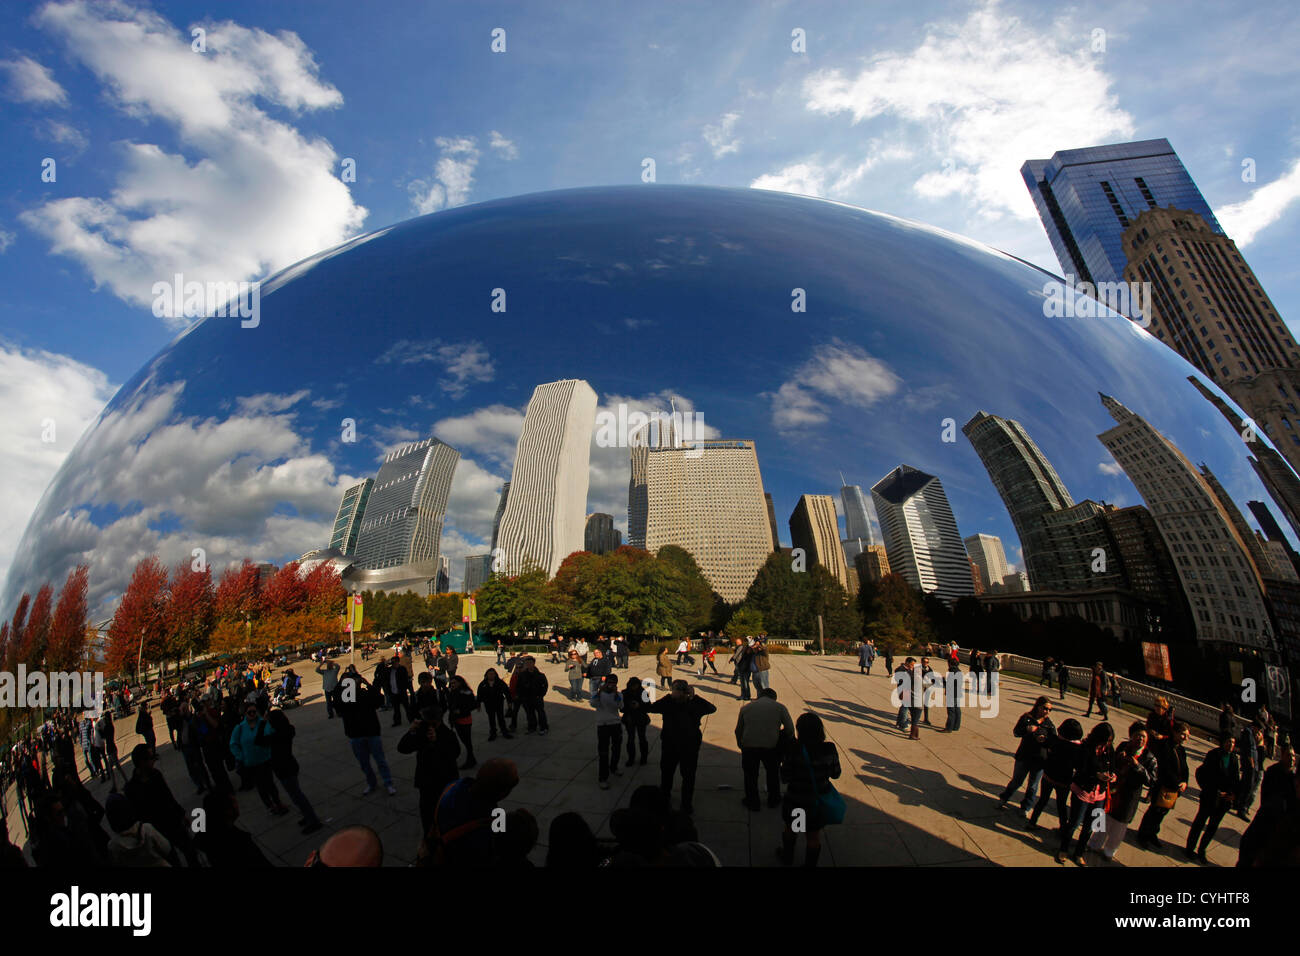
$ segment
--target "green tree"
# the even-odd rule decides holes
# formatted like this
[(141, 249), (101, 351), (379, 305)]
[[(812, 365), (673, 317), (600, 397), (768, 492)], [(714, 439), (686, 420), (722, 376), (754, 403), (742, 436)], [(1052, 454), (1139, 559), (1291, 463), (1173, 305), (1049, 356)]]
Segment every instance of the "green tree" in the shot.
[(936, 635), (930, 620), (926, 613), (921, 592), (915, 589), (901, 576), (890, 573), (878, 583), (866, 633), (873, 638), (878, 648), (888, 647), (896, 652), (904, 651), (915, 645), (936, 641)]
[(742, 603), (732, 615), (726, 625), (726, 630), (732, 637), (741, 637), (750, 636), (764, 632), (765, 628), (762, 614), (757, 609)]
[(673, 545), (667, 545), (660, 548), (655, 556), (655, 562), (670, 566), (677, 574), (678, 593), (683, 605), (674, 626), (674, 633), (688, 635), (715, 628), (712, 623), (714, 604), (716, 596), (693, 556), (683, 548)]

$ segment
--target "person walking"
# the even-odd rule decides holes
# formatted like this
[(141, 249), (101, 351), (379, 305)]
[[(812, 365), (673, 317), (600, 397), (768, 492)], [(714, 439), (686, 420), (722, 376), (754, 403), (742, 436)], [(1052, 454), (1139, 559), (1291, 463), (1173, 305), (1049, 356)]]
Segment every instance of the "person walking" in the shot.
[(1010, 781), (999, 797), (998, 810), (1003, 809), (1023, 781), (1028, 781), (1020, 807), (1022, 816), (1028, 818), (1031, 807), (1037, 802), (1039, 787), (1051, 747), (1056, 735), (1056, 728), (1050, 716), (1052, 705), (1047, 696), (1039, 696), (1030, 710), (1021, 715), (1013, 730), (1013, 735), (1020, 740), (1014, 759), (1013, 773)]
[(101, 747), (96, 745), (94, 719), (87, 713), (82, 716), (79, 726), (80, 737), (84, 756), (91, 779), (103, 779), (103, 753)]
[(376, 789), (376, 776), (371, 764), (372, 757), (377, 766), (389, 796), (396, 795), (396, 789), (393, 784), (391, 771), (384, 754), (378, 713), (382, 692), (353, 671), (342, 678), (335, 690), (335, 706), (343, 720), (343, 729), (354, 755), (364, 774), (367, 785), (362, 795), (368, 795)]
[(929, 710), (928, 706), (934, 683), (933, 669), (930, 665), (928, 657), (922, 657), (920, 664), (920, 702), (922, 709), (922, 720), (928, 726), (932, 726), (929, 716)]
[(445, 789), (459, 778), (458, 762), (460, 753), (460, 745), (454, 732), (443, 722), (441, 709), (435, 705), (422, 708), (417, 719), (398, 742), (397, 749), (402, 754), (416, 753), (414, 784), (419, 794), (419, 810), (422, 834), (427, 836), (434, 823), (434, 816), (438, 801)]
[(188, 774), (196, 786), (196, 794), (202, 794), (213, 787), (213, 781), (204, 763), (199, 729), (196, 723), (202, 720), (194, 711), (188, 699), (180, 703), (178, 713), (180, 746)]
[(646, 730), (650, 723), (650, 717), (645, 705), (650, 702), (649, 697), (639, 678), (630, 677), (622, 693), (622, 714), (621, 721), (627, 732), (627, 748), (626, 767), (632, 767), (636, 758), (637, 745), (639, 741), (641, 755), (640, 764), (644, 766), (648, 760), (648, 748)]
[(656, 671), (659, 681), (659, 686), (663, 688), (667, 688), (671, 686), (672, 682), (674, 665), (669, 653), (666, 644), (661, 650), (658, 656), (657, 661)]
[(827, 741), (822, 720), (810, 711), (801, 715), (795, 724), (796, 738), (787, 746), (781, 768), (781, 778), (787, 785), (782, 805), (782, 814), (785, 825), (781, 846), (778, 851), (782, 864), (792, 866), (798, 832), (794, 825), (801, 817), (806, 840), (804, 867), (816, 867), (820, 853), (822, 829), (833, 821), (828, 816), (825, 798), (835, 792), (830, 780), (839, 778), (841, 771), (838, 750), (832, 742)]
[(681, 810), (687, 814), (693, 813), (693, 795), (699, 752), (702, 742), (701, 719), (717, 711), (716, 705), (696, 695), (693, 688), (685, 680), (673, 680), (671, 692), (646, 706), (646, 712), (660, 714), (663, 719), (660, 739), (661, 751), (661, 788), (667, 800), (671, 796), (675, 774), (680, 766), (682, 781)]
[(504, 665), (506, 661), (506, 650), (502, 641), (498, 639), (495, 644), (496, 650), (496, 665)]
[(297, 731), (282, 709), (272, 709), (264, 720), (258, 722), (254, 743), (258, 746), (270, 748), (270, 769), (283, 786), (290, 799), (298, 808), (302, 814), (298, 824), (303, 834), (308, 835), (322, 829), (323, 825), (299, 785), (300, 766), (293, 754), (293, 741)]
[(1254, 802), (1262, 775), (1262, 766), (1264, 754), (1263, 731), (1257, 720), (1242, 730), (1237, 741), (1236, 752), (1240, 767), (1240, 784), (1234, 798), (1232, 812), (1241, 819), (1246, 821), (1250, 819), (1249, 812)]
[(505, 682), (501, 680), (495, 668), (488, 668), (477, 689), (477, 699), (487, 716), (489, 723), (489, 742), (494, 741), (499, 733), (506, 739), (513, 739), (506, 725), (505, 706), (509, 698), (509, 691)]
[(875, 658), (875, 651), (870, 641), (865, 641), (860, 644), (858, 656), (858, 661), (861, 674), (870, 675), (872, 665)]
[(1116, 780), (1111, 789), (1111, 802), (1106, 814), (1104, 829), (1092, 833), (1088, 842), (1089, 848), (1099, 852), (1108, 862), (1113, 860), (1135, 815), (1144, 788), (1154, 784), (1158, 775), (1157, 759), (1148, 748), (1148, 734), (1143, 720), (1130, 724), (1128, 739), (1115, 749), (1115, 768)]
[(777, 700), (777, 692), (769, 688), (760, 691), (755, 700), (740, 709), (735, 730), (736, 741), (740, 749), (744, 789), (743, 805), (755, 812), (761, 809), (758, 794), (758, 778), (760, 763), (766, 772), (766, 786), (768, 807), (775, 807), (781, 804), (781, 779), (780, 772), (782, 749), (794, 734), (794, 725), (787, 708)]
[(256, 788), (264, 804), (272, 814), (278, 816), (289, 812), (280, 800), (279, 794), (272, 778), (271, 750), (268, 745), (257, 742), (256, 737), (262, 730), (267, 718), (261, 717), (254, 705), (245, 708), (245, 718), (233, 729), (229, 742), (230, 751), (236, 762)]
[(909, 657), (893, 672), (892, 678), (896, 688), (897, 698), (900, 704), (896, 724), (897, 729), (904, 732), (908, 730), (911, 718), (912, 684), (911, 666), (913, 659)]
[(1163, 847), (1158, 835), (1163, 820), (1187, 788), (1190, 776), (1184, 744), (1190, 735), (1188, 724), (1180, 721), (1173, 724), (1168, 735), (1158, 739), (1151, 730), (1151, 721), (1148, 717), (1148, 748), (1156, 758), (1157, 766), (1156, 784), (1152, 787), (1151, 801), (1139, 827), (1137, 841), (1139, 845), (1149, 850), (1158, 851)]
[(752, 639), (746, 639), (740, 646), (738, 650), (740, 657), (738, 669), (740, 685), (740, 693), (739, 698), (742, 702), (751, 700), (751, 683), (754, 673), (754, 662), (755, 646)]
[(1052, 686), (1053, 672), (1053, 667), (1054, 663), (1053, 658), (1049, 656), (1043, 662), (1040, 677), (1039, 686), (1046, 685), (1050, 691)]
[(471, 769), (477, 765), (472, 746), (472, 712), (480, 707), (478, 699), (463, 677), (457, 675), (450, 678), (447, 695), (448, 715), (454, 730), (464, 748), (466, 756), (464, 763), (460, 766), (460, 770)]
[(1070, 678), (1070, 674), (1068, 666), (1063, 659), (1057, 663), (1056, 673), (1058, 682), (1059, 699), (1064, 700), (1069, 686)]
[(393, 710), (392, 726), (396, 727), (402, 724), (404, 709), (408, 724), (414, 721), (415, 715), (412, 707), (411, 696), (413, 690), (411, 674), (399, 655), (395, 655), (388, 671), (387, 682), (388, 697)]
[(952, 656), (947, 659), (948, 671), (945, 677), (945, 693), (947, 714), (944, 732), (955, 732), (959, 730), (961, 725), (962, 708), (965, 695), (965, 677), (961, 671), (958, 657)]
[[(625, 635), (620, 635), (615, 642), (616, 655), (619, 669), (627, 669), (629, 666), (629, 646), (628, 641)], [(712, 666), (712, 658), (710, 658), (710, 663)], [(713, 669), (716, 675), (716, 668)]]
[(1083, 743), (1070, 789), (1071, 793), (1070, 814), (1060, 833), (1059, 848), (1055, 859), (1058, 864), (1063, 863), (1076, 831), (1082, 826), (1082, 831), (1070, 856), (1077, 865), (1086, 866), (1085, 853), (1096, 813), (1102, 812), (1110, 784), (1115, 780), (1113, 743), (1114, 733), (1110, 723), (1102, 722), (1095, 726)]
[(689, 642), (684, 638), (679, 641), (676, 653), (676, 659), (675, 663), (679, 665), (685, 663), (689, 653)]
[(104, 764), (107, 776), (110, 778), (112, 791), (117, 792), (116, 774), (121, 772), (124, 784), (127, 780), (127, 775), (120, 763), (115, 734), (115, 727), (111, 711), (106, 708), (95, 724), (95, 732), (100, 742), (104, 755)]
[(601, 789), (610, 789), (608, 778), (611, 772), (615, 775), (620, 775), (619, 760), (622, 744), (621, 712), (623, 707), (623, 697), (618, 691), (617, 676), (610, 674), (603, 679), (601, 684), (591, 697), (591, 702), (595, 709), (595, 720), (597, 733), (598, 781)]
[(1210, 751), (1196, 774), (1196, 780), (1201, 791), (1199, 807), (1189, 831), (1183, 854), (1189, 859), (1208, 864), (1207, 851), (1223, 817), (1231, 807), (1241, 786), (1240, 762), (1236, 752), (1236, 740), (1230, 734), (1220, 735), (1218, 747)]
[(1093, 667), (1089, 687), (1089, 698), (1084, 717), (1089, 717), (1095, 702), (1099, 710), (1100, 715), (1103, 720), (1108, 719), (1108, 711), (1106, 701), (1106, 681), (1102, 662), (1096, 662)]
[(895, 673), (894, 664), (894, 654), (891, 646), (887, 644), (881, 653), (883, 657), (885, 666), (886, 674), (891, 677)]
[(984, 673), (983, 658), (977, 650), (972, 649), (970, 653), (969, 662), (969, 671), (972, 676), (975, 691), (978, 695), (984, 692), (983, 673)]

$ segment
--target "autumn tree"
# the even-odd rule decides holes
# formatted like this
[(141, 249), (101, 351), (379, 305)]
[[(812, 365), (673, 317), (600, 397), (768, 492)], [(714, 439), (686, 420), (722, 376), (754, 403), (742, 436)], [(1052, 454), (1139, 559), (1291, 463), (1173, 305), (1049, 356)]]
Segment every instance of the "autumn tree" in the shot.
[(166, 652), (166, 638), (165, 607), (168, 578), (167, 571), (154, 555), (139, 562), (114, 614), (108, 633), (107, 666), (110, 673), (135, 672), (138, 659), (153, 661), (161, 660)]
[(184, 659), (207, 648), (215, 620), (215, 597), (210, 568), (205, 563), (201, 570), (196, 570), (192, 564), (182, 561), (172, 570), (165, 622), (167, 651), (170, 658), (176, 660), (179, 666)]
[(223, 653), (235, 653), (247, 649), (252, 643), (251, 634), (258, 622), (261, 608), (260, 595), (260, 575), (256, 566), (245, 559), (241, 567), (229, 567), (222, 575), (215, 590), (214, 601), (215, 622), (210, 642), (211, 649)]
[(53, 590), (51, 584), (47, 583), (41, 587), (32, 603), (23, 633), (23, 638), (19, 653), (19, 660), (32, 668), (41, 668), (45, 666), (45, 659), (52, 623), (53, 599)]
[(81, 668), (84, 662), (88, 611), (88, 565), (79, 565), (68, 574), (56, 605), (51, 626), (49, 643), (46, 656), (52, 670), (73, 671)]

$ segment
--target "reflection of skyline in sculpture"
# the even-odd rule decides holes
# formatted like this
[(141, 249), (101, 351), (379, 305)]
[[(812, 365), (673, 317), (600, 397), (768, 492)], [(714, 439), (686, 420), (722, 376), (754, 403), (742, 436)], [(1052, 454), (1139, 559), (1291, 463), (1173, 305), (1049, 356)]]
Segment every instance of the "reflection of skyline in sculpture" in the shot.
[(569, 553), (582, 550), (589, 479), (589, 457), (597, 403), (596, 393), (585, 380), (567, 379), (536, 386), (529, 402), (517, 446), (508, 495), (500, 524), (497, 545), (502, 550), (503, 570), (508, 575), (518, 574), (532, 565), (553, 576)]
[(801, 496), (789, 520), (792, 547), (804, 549), (808, 568), (820, 564), (847, 592), (850, 588), (848, 572), (840, 542), (838, 523), (833, 497), (826, 495), (805, 495)]
[(958, 531), (952, 509), (939, 478), (903, 464), (872, 486), (872, 496), (884, 539), (890, 567), (893, 573), (902, 575), (912, 586), (950, 602), (974, 593), (968, 557)]
[(584, 534), (584, 550), (597, 554), (606, 554), (614, 551), (622, 545), (621, 534), (614, 526), (613, 515), (598, 512), (587, 515)]
[(687, 443), (683, 448), (658, 448), (649, 450), (646, 475), (648, 513), (646, 549), (653, 552), (666, 545), (678, 545), (693, 556), (711, 587), (725, 600), (732, 603), (742, 600), (763, 564), (772, 552), (770, 527), (755, 443), (742, 440), (710, 440)]
[(1269, 613), (1265, 605), (1259, 573), (1227, 509), (1233, 506), (1220, 500), (1205, 473), (1198, 471), (1173, 444), (1142, 418), (1110, 396), (1102, 394), (1101, 401), (1118, 424), (1098, 437), (1143, 496), (1174, 558), (1181, 584), (1192, 610), (1198, 641), (1268, 650), (1273, 647)]
[(375, 481), (367, 477), (361, 482), (348, 488), (344, 493), (336, 517), (329, 547), (337, 550), (344, 555), (355, 555), (357, 541), (368, 500)]
[(985, 591), (1003, 588), (1005, 579), (1010, 572), (1006, 559), (1002, 540), (996, 536), (980, 533), (965, 537), (964, 542), (967, 552), (979, 571), (982, 586)]

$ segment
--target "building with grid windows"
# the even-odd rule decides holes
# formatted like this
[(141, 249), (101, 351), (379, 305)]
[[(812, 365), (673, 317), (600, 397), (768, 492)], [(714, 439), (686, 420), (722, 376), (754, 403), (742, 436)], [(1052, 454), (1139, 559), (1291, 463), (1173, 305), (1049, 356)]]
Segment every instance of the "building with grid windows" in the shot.
[(366, 478), (361, 482), (346, 489), (337, 512), (329, 547), (336, 550), (342, 555), (351, 555), (355, 553), (361, 523), (374, 483), (374, 479)]
[(792, 547), (804, 549), (809, 567), (815, 564), (824, 567), (848, 592), (850, 584), (845, 556), (840, 543), (838, 522), (834, 500), (830, 495), (802, 495), (789, 520)]
[(976, 566), (983, 591), (1000, 591), (1003, 586), (1003, 580), (1010, 571), (1006, 559), (1003, 544), (1000, 537), (979, 533), (965, 538), (964, 543), (971, 560)]
[(904, 577), (912, 586), (949, 602), (974, 594), (969, 560), (947, 497), (938, 478), (903, 464), (872, 486), (872, 496), (887, 551), (891, 571)]
[(755, 444), (746, 440), (712, 440), (683, 443), (683, 447), (648, 449), (646, 465), (647, 512), (646, 549), (654, 552), (668, 544), (680, 546), (694, 557), (713, 590), (729, 603), (742, 601), (759, 570), (773, 552), (771, 531)]

